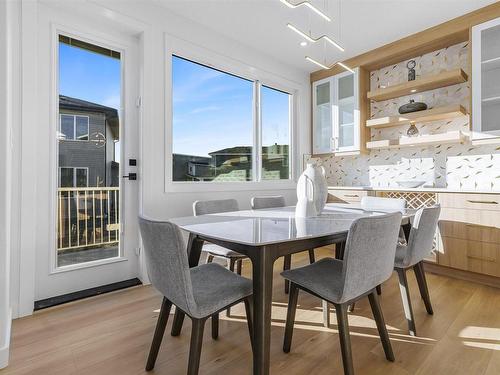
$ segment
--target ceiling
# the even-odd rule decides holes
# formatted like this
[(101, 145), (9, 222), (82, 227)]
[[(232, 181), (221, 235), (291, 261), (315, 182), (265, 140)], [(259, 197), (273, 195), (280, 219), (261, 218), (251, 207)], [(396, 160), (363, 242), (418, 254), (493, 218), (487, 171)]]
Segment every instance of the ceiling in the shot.
[[(309, 73), (318, 70), (317, 66), (305, 60), (306, 54), (329, 65), (338, 60), (344, 60), (472, 11), (497, 1), (494, 0), (309, 0), (317, 7), (325, 11), (332, 18), (332, 22), (327, 22), (304, 6), (291, 10), (278, 0), (151, 0), (172, 12), (187, 18), (273, 57), (277, 60)], [(339, 41), (345, 47), (345, 52), (340, 52), (332, 46), (320, 42), (302, 47), (298, 44), (304, 39), (286, 27), (289, 22), (306, 32), (310, 31), (314, 37), (326, 34)], [(303, 0), (288, 0), (296, 4)]]

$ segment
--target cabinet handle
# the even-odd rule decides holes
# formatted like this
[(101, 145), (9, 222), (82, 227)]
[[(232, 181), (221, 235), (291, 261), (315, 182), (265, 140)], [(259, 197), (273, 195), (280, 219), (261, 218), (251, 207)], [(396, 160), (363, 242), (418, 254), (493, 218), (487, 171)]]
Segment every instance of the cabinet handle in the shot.
[(346, 194), (343, 196), (348, 197), (359, 197), (359, 195), (355, 194)]
[(484, 261), (489, 262), (496, 262), (496, 259), (494, 258), (485, 258), (478, 256), (471, 255), (467, 255), (467, 258), (471, 259)]
[(475, 200), (468, 200), (466, 201), (470, 203), (483, 204), (498, 204), (498, 202), (496, 201), (491, 201)]

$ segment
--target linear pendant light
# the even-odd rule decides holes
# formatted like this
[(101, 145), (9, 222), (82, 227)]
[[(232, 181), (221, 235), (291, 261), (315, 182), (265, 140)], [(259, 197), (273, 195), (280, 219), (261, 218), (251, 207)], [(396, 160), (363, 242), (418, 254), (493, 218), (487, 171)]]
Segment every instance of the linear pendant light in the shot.
[(280, 2), (284, 4), (288, 7), (292, 9), (293, 9), (297, 8), (301, 6), (305, 6), (320, 16), (324, 19), (329, 22), (331, 21), (331, 18), (328, 16), (323, 12), (314, 6), (308, 1), (303, 1), (299, 3), (295, 4), (293, 4), (286, 0), (280, 0)]
[(352, 72), (350, 73), (355, 73), (354, 70), (349, 67), (343, 63), (341, 62), (337, 62), (330, 66), (325, 65), (314, 59), (308, 56), (306, 56), (305, 59), (310, 62), (315, 64), (320, 67), (326, 70), (328, 70), (336, 65), (339, 65), (346, 70)]
[(317, 38), (313, 38), (309, 35), (305, 33), (290, 23), (287, 23), (287, 27), (310, 42), (315, 43), (321, 40), (325, 40), (344, 53), (345, 49), (335, 41), (328, 36), (327, 35), (323, 35)]

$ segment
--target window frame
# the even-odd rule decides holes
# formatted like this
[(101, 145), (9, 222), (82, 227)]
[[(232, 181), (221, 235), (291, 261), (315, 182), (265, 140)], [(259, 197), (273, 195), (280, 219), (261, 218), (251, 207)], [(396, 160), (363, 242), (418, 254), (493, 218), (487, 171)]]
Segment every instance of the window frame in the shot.
[[(297, 132), (298, 110), (298, 103), (301, 84), (293, 82), (206, 49), (165, 34), (165, 76), (165, 120), (166, 124), (165, 171), (165, 192), (231, 191), (257, 190), (296, 189), (296, 184), (298, 160), (297, 153), (298, 149), (296, 136)], [(173, 181), (173, 100), (172, 63), (173, 55), (210, 68), (244, 79), (252, 81), (254, 90), (253, 105), (253, 179), (249, 181), (219, 182), (187, 181)], [(289, 178), (276, 180), (262, 180), (262, 139), (260, 101), (260, 86), (265, 86), (286, 93), (290, 95), (289, 116)]]
[[(59, 169), (59, 188), (63, 189), (74, 188), (78, 189), (79, 188), (87, 188), (89, 184), (89, 168), (87, 167), (78, 167), (64, 166), (60, 166)], [(73, 171), (73, 186), (71, 187), (61, 187), (62, 168), (63, 169), (72, 169)], [(77, 187), (76, 184), (77, 180), (77, 176), (76, 172), (78, 169), (85, 170), (86, 172), (86, 185), (83, 187)]]
[[(71, 113), (62, 113), (62, 111), (59, 115), (59, 130), (60, 134), (64, 134), (62, 132), (62, 116), (69, 116), (73, 117), (73, 130), (74, 138), (70, 139), (64, 138), (59, 139), (62, 141), (85, 142), (89, 142), (90, 140), (90, 116), (86, 115), (79, 115)], [(75, 136), (77, 135), (76, 130), (77, 129), (76, 124), (76, 118), (78, 117), (87, 119), (87, 125), (86, 123), (87, 129), (87, 139), (79, 139)]]

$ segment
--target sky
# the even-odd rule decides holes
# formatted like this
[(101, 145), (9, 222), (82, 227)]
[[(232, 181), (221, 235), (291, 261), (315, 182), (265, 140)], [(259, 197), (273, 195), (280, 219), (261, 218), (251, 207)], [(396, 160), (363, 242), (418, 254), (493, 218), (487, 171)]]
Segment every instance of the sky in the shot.
[[(173, 57), (172, 66), (173, 96), (173, 149), (174, 153), (202, 156), (208, 156), (209, 152), (236, 146), (249, 146), (253, 144), (253, 82), (224, 73), (177, 57)], [(121, 71), (121, 64), (120, 60), (60, 43), (59, 48), (59, 89), (61, 94), (120, 109)], [(262, 114), (262, 137), (263, 145), (282, 144), (289, 144), (289, 95), (264, 86), (261, 92)]]
[(63, 43), (59, 43), (59, 88), (60, 94), (85, 100), (114, 108), (120, 110), (121, 79), (121, 64), (120, 60), (68, 45)]
[[(172, 63), (173, 97), (173, 152), (188, 155), (207, 156), (211, 152), (230, 147), (239, 146), (249, 146), (253, 144), (253, 82), (224, 73), (174, 56)], [(289, 144), (289, 95), (269, 88), (263, 88), (261, 92), (263, 132), (263, 145), (282, 144)]]

